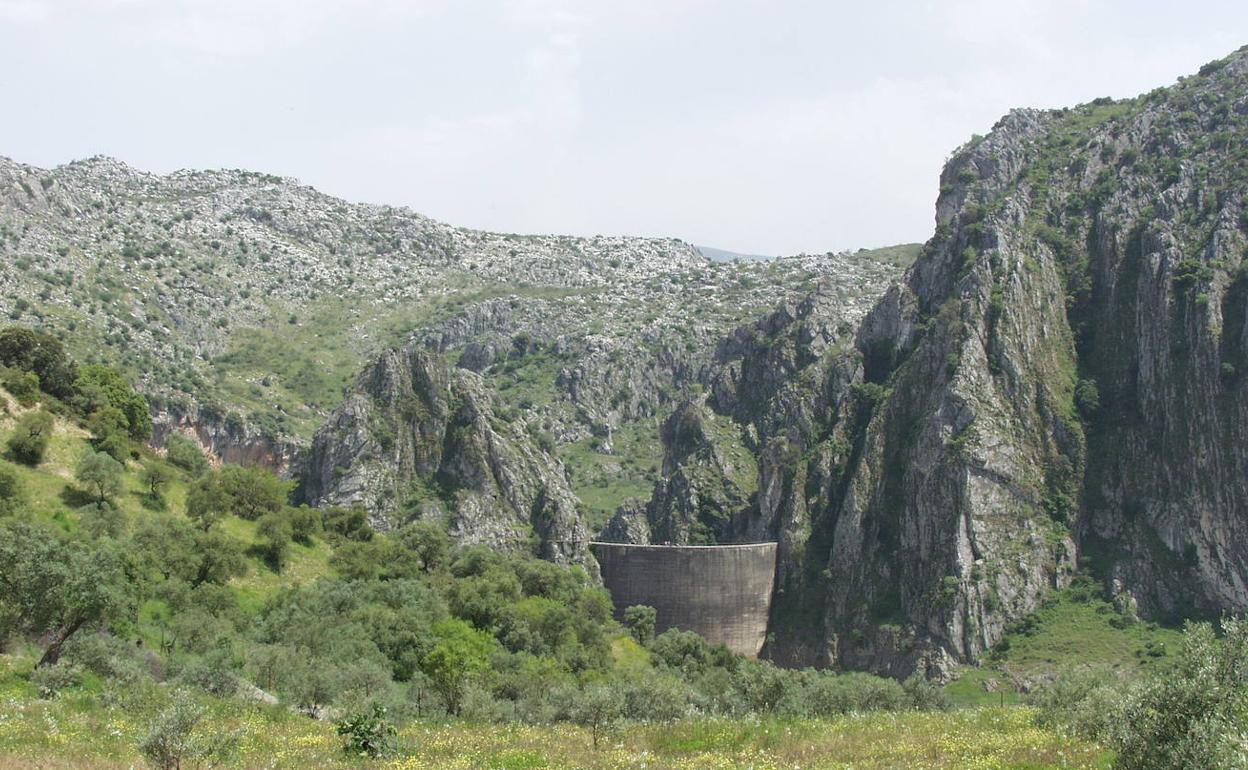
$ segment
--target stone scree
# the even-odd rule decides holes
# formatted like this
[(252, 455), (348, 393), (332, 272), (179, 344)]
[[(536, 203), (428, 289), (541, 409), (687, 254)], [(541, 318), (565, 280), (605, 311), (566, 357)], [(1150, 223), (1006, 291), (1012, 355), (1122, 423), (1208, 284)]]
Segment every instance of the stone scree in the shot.
[(604, 583), (611, 593), (617, 618), (621, 618), (626, 607), (646, 604), (657, 610), (657, 630), (661, 632), (670, 628), (694, 631), (712, 642), (721, 642), (736, 653), (756, 658), (764, 643), (768, 627), (775, 575), (777, 543), (707, 546), (665, 546), (594, 542), (591, 548), (600, 565)]

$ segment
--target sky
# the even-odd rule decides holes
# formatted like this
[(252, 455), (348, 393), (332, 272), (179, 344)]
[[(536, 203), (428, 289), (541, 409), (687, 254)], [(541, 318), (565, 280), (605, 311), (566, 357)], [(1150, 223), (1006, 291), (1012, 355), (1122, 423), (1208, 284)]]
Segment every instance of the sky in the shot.
[(1102, 96), (1127, 97), (1165, 85), (1248, 42), (1248, 2), (1234, 0), (974, 0), (840, 2), (821, 0), (0, 0), (0, 155), (46, 168), (96, 154), (112, 155), (138, 168), (162, 173), (184, 168), (241, 168), (290, 176), (347, 200), (401, 205), (453, 224), (506, 232), (668, 236), (739, 252), (770, 255), (820, 252), (924, 240), (931, 234), (940, 167), (953, 149), (1014, 107), (1066, 107)]

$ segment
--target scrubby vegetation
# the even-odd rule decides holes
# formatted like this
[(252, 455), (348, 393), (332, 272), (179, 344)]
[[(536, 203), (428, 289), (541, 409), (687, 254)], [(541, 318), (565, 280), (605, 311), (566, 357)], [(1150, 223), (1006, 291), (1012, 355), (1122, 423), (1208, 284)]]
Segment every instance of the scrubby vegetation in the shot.
[[(602, 766), (628, 751), (649, 752), (676, 765), (715, 755), (734, 767), (752, 756), (809, 745), (817, 758), (875, 723), (816, 721), (875, 711), (899, 714), (948, 708), (942, 690), (917, 679), (902, 683), (861, 674), (787, 670), (741, 658), (688, 632), (654, 633), (654, 612), (634, 607), (623, 626), (612, 619), (609, 598), (580, 568), (567, 569), (522, 553), (456, 546), (438, 521), (414, 521), (389, 534), (374, 533), (360, 510), (292, 508), (288, 484), (257, 468), (211, 467), (192, 441), (173, 441), (165, 459), (140, 444), (121, 420), (110, 422), (122, 452), (102, 448), (98, 413), (134, 397), (105, 374), (115, 397), (87, 398), (76, 388), (64, 400), (46, 391), (26, 407), (4, 391), (0, 438), (20, 434), (37, 414), (47, 440), (40, 463), (0, 465), (0, 626), (5, 643), (3, 685), (10, 695), (0, 715), (0, 755), (11, 765), (49, 748), (32, 734), (32, 715), (64, 725), (68, 737), (53, 754), (102, 763), (145, 760), (153, 767), (255, 762), (258, 744), (278, 754), (269, 732), (300, 738), (306, 766), (345, 761), (348, 753), (442, 766), (426, 743), (442, 739), (496, 757), (509, 757), (517, 739), (537, 747), (544, 766)], [(83, 720), (110, 724), (106, 736), (80, 731)], [(1003, 756), (1033, 758), (1032, 748), (1012, 742)], [(779, 747), (775, 736), (796, 730), (807, 738)], [(961, 753), (946, 750), (932, 766), (952, 766)], [(1090, 759), (1098, 750), (1083, 747), (1070, 755)], [(1018, 731), (1040, 735), (1006, 713)], [(741, 734), (732, 724), (764, 725)]]

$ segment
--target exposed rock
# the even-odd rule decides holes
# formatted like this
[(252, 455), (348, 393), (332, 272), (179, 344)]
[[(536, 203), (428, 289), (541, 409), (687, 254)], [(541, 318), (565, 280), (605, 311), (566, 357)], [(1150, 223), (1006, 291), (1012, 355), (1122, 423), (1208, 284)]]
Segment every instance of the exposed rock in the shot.
[[(974, 661), (1001, 637), (1007, 623), (1031, 612), (1082, 563), (1097, 570), (1122, 603), (1146, 616), (1205, 614), (1248, 609), (1248, 398), (1241, 373), (1248, 362), (1245, 184), (1248, 173), (1248, 54), (1242, 51), (1174, 87), (1126, 102), (1101, 101), (1069, 111), (1012, 111), (987, 136), (958, 149), (942, 173), (936, 232), (902, 282), (876, 303), (847, 347), (834, 315), (820, 311), (818, 296), (730, 335), (705, 375), (712, 409), (757, 436), (758, 506), (740, 508), (725, 529), (741, 539), (769, 536), (780, 540), (780, 577), (768, 655), (781, 662), (862, 668), (901, 677), (917, 669), (942, 679), (956, 663)], [(684, 510), (699, 500), (682, 482), (683, 464), (666, 464), (655, 497), (678, 490)]]
[(363, 506), (375, 526), (386, 529), (406, 518), (428, 515), (431, 500), (441, 502), (451, 534), (463, 542), (517, 548), (536, 538), (544, 558), (594, 567), (586, 547), (589, 536), (576, 510), (576, 498), (568, 487), (560, 460), (538, 447), (521, 422), (509, 423), (494, 412), (494, 397), (479, 376), (463, 370), (450, 370), (440, 359), (415, 345), (387, 352), (361, 376), (356, 388), (315, 437), (300, 479), (299, 497), (314, 505)]

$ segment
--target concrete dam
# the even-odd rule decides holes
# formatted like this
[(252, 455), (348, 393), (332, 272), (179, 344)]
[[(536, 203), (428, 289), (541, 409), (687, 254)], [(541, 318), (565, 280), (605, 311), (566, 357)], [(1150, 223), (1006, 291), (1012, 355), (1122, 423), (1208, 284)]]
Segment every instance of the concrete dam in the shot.
[(611, 593), (617, 620), (626, 608), (635, 605), (649, 605), (657, 611), (657, 632), (673, 628), (695, 632), (712, 642), (723, 643), (734, 652), (752, 657), (757, 656), (766, 639), (775, 577), (777, 543), (706, 546), (670, 546), (594, 542), (589, 545), (599, 563), (605, 585)]

